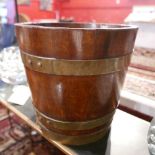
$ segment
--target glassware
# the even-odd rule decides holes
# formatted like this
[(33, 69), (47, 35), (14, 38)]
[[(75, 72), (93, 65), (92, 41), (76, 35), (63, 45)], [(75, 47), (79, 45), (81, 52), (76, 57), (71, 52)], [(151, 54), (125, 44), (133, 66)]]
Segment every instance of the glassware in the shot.
[(147, 140), (148, 142), (148, 147), (150, 154), (151, 155), (155, 155), (155, 120), (154, 118), (151, 122), (150, 128), (149, 128)]
[(0, 79), (4, 82), (10, 84), (21, 84), (26, 82), (26, 77), (24, 68), (20, 55), (19, 48), (16, 46), (11, 46), (13, 47), (5, 48), (0, 52)]

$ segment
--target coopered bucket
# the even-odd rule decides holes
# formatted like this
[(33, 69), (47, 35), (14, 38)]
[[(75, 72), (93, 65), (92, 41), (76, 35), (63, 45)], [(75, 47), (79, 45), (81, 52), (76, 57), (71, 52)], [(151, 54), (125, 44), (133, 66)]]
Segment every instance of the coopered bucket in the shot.
[(133, 49), (137, 31), (137, 27), (126, 25), (91, 24), (71, 23), (22, 23), (20, 24), (16, 24), (16, 29), (17, 39), (20, 47), (22, 59), (24, 63), (29, 85), (32, 93), (33, 102), (36, 112), (37, 121), (44, 133), (50, 138), (65, 144), (78, 145), (90, 143), (96, 141), (104, 136), (110, 128), (111, 122), (119, 101), (120, 96), (120, 92), (130, 60)]

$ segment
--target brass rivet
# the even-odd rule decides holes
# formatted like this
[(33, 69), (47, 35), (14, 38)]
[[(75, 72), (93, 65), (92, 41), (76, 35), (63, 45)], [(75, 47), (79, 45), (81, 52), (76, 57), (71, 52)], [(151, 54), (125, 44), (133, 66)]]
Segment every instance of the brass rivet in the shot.
[(51, 122), (48, 120), (45, 122), (48, 124)]
[(40, 67), (43, 65), (41, 64), (43, 63), (39, 62), (36, 64)]
[(32, 63), (31, 59), (28, 59), (28, 63), (31, 64), (32, 64)]

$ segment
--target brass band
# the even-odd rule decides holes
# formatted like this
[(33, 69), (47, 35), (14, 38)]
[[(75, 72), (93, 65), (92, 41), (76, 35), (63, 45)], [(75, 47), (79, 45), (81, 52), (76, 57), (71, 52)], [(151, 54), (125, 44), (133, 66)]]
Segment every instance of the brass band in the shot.
[(131, 54), (120, 57), (113, 58), (109, 58), (93, 60), (73, 60), (57, 59), (53, 58), (41, 57), (33, 55), (23, 52), (21, 52), (22, 59), (25, 66), (35, 71), (37, 71), (43, 73), (51, 74), (56, 75), (65, 75), (81, 76), (98, 75), (112, 73), (118, 71), (123, 70), (128, 67), (128, 66), (130, 62)]
[(96, 119), (87, 121), (79, 122), (75, 122), (61, 121), (53, 119), (40, 112), (36, 109), (36, 113), (38, 121), (42, 123), (45, 126), (49, 126), (47, 127), (52, 129), (52, 128), (64, 130), (86, 130), (95, 128), (101, 126), (105, 124), (110, 124), (113, 118), (113, 116), (115, 112), (115, 111), (112, 112), (108, 114), (103, 117)]
[(49, 139), (57, 141), (62, 143), (63, 144), (78, 145), (88, 144), (89, 143), (94, 142), (100, 139), (106, 135), (110, 128), (110, 125), (105, 127), (100, 130), (90, 134), (81, 135), (73, 136), (65, 135), (54, 132), (48, 129), (43, 125), (39, 122), (37, 122), (45, 136), (49, 137), (47, 138)]

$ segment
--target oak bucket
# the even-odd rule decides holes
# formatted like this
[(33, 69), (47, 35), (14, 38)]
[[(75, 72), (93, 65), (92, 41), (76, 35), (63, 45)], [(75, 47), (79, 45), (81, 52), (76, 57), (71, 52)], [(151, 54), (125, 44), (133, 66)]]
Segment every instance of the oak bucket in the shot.
[(137, 26), (121, 25), (78, 23), (20, 23), (16, 25), (16, 32), (23, 62), (25, 66), (28, 81), (32, 94), (33, 102), (36, 112), (37, 121), (44, 133), (50, 138), (65, 144), (78, 145), (90, 143), (96, 141), (104, 136), (110, 128), (111, 123), (120, 98), (120, 92), (130, 60), (133, 49), (137, 31)]

